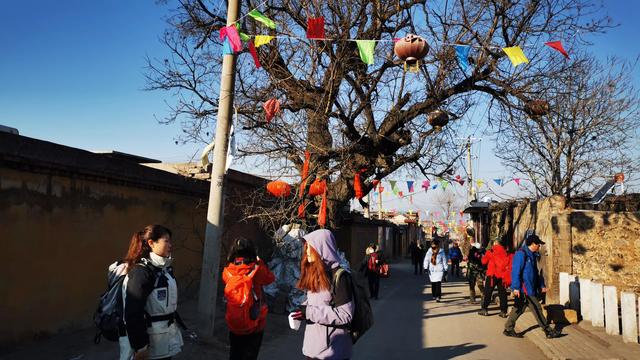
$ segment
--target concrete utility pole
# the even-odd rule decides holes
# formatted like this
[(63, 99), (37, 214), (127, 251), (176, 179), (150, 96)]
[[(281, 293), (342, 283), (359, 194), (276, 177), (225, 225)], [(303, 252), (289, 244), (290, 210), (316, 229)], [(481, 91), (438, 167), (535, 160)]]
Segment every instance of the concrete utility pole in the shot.
[(468, 196), (468, 200), (467, 202), (469, 203), (476, 200), (475, 189), (473, 181), (472, 165), (471, 152), (471, 145), (472, 141), (471, 137), (468, 137), (466, 142), (467, 156), (468, 175), (468, 179), (467, 179), (469, 187)]
[[(217, 291), (221, 237), (223, 228), (224, 208), (224, 182), (226, 160), (229, 137), (230, 125), (233, 112), (233, 106), (236, 66), (236, 54), (224, 56), (223, 60), (215, 141), (214, 156), (213, 161), (204, 248), (200, 283), (198, 309), (200, 321), (199, 328), (200, 336), (207, 341), (213, 338)], [(232, 0), (228, 2), (227, 25), (233, 25), (237, 20), (239, 13), (239, 0)]]

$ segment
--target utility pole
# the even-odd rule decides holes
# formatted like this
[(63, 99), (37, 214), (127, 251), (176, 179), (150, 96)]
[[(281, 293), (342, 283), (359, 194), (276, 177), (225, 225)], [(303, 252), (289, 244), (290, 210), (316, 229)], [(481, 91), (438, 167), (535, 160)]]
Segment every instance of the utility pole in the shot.
[[(214, 153), (207, 218), (199, 293), (198, 310), (200, 322), (199, 327), (200, 336), (205, 340), (209, 340), (213, 337), (217, 292), (219, 263), (224, 214), (224, 197), (225, 169), (231, 119), (232, 118), (236, 67), (236, 54), (224, 55), (222, 68), (216, 131)], [(239, 15), (239, 0), (232, 0), (228, 2), (227, 20), (227, 26), (234, 25)]]
[(472, 163), (471, 152), (471, 146), (472, 140), (469, 136), (466, 143), (467, 155), (468, 177), (467, 181), (469, 186), (468, 197), (468, 204), (472, 201), (477, 201), (476, 197), (476, 193), (473, 181)]

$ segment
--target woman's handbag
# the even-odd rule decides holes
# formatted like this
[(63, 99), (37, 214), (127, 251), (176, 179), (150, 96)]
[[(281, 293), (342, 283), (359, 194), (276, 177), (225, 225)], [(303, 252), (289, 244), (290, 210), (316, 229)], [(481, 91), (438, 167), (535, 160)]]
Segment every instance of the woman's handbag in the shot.
[(379, 267), (378, 272), (379, 276), (385, 278), (389, 277), (389, 265), (385, 263), (386, 264), (383, 264)]

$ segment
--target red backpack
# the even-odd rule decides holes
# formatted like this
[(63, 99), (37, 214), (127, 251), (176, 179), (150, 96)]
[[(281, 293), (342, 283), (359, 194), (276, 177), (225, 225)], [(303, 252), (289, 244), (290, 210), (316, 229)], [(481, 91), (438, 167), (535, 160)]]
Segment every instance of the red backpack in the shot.
[(253, 333), (258, 327), (261, 309), (261, 302), (254, 290), (253, 282), (253, 278), (258, 270), (257, 264), (250, 273), (243, 275), (237, 274), (235, 275), (230, 272), (228, 268), (224, 268), (226, 282), (224, 290), (224, 295), (227, 302), (227, 309), (225, 317), (226, 321), (231, 332), (240, 335)]

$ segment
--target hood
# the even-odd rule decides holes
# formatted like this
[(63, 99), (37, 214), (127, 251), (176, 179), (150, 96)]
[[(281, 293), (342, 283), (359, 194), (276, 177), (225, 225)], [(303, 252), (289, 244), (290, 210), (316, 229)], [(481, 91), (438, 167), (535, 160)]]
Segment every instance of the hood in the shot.
[(304, 236), (303, 238), (313, 249), (317, 251), (325, 265), (331, 269), (338, 267), (340, 261), (334, 236), (331, 231), (325, 229), (321, 229), (312, 232)]
[(240, 275), (245, 275), (252, 271), (254, 268), (256, 264), (254, 263), (247, 264), (241, 263), (243, 264), (239, 264), (229, 263), (226, 268), (233, 276)]

